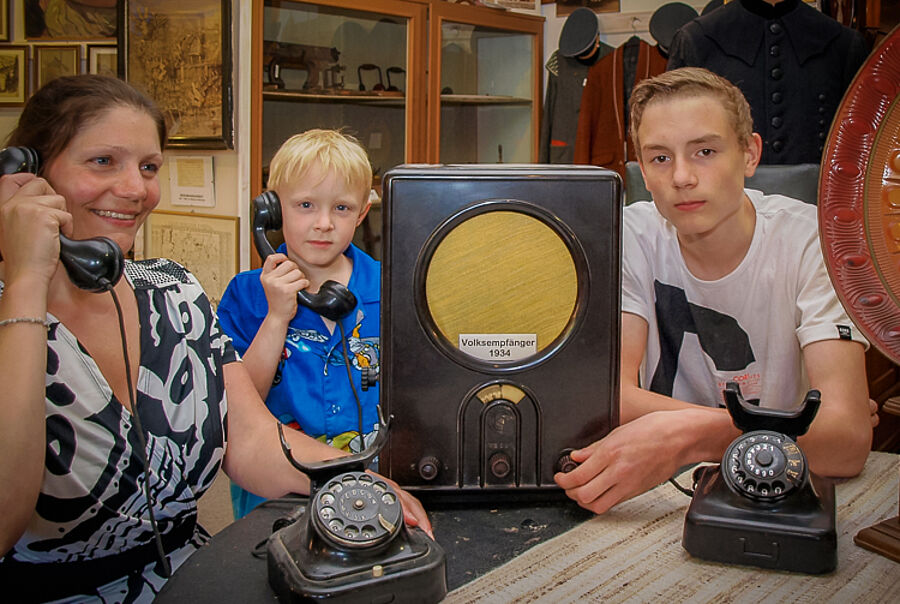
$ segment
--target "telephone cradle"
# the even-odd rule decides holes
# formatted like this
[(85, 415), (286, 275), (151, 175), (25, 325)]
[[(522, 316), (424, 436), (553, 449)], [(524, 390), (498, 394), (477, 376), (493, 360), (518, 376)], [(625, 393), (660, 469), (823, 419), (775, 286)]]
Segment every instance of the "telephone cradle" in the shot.
[(268, 582), (281, 602), (327, 601), (332, 602), (439, 602), (448, 593), (444, 550), (417, 528), (406, 528), (399, 498), (395, 490), (383, 478), (364, 472), (367, 466), (387, 441), (387, 426), (383, 421), (375, 440), (364, 452), (334, 460), (304, 464), (295, 460), (279, 426), (283, 451), (294, 467), (308, 475), (311, 483), (309, 503), (296, 521), (275, 531), (269, 539), (267, 547)]
[(819, 393), (813, 390), (808, 393), (801, 410), (793, 412), (754, 408), (742, 399), (738, 385), (730, 382), (725, 389), (726, 405), (736, 426), (744, 432), (728, 446), (720, 466), (702, 466), (693, 471), (694, 494), (685, 519), (682, 545), (692, 556), (713, 561), (812, 574), (833, 572), (837, 565), (837, 544), (834, 483), (809, 472), (806, 459), (794, 439), (805, 433), (820, 404)]

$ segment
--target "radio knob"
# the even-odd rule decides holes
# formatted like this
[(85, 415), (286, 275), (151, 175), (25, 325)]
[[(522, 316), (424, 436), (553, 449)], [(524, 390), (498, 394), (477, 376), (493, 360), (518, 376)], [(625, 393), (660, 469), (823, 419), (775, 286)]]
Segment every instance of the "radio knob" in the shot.
[(435, 456), (424, 456), (419, 462), (417, 466), (418, 472), (422, 479), (429, 481), (434, 480), (438, 475), (441, 465), (440, 461)]
[(489, 465), (491, 473), (498, 478), (504, 478), (511, 472), (511, 462), (509, 457), (506, 453), (498, 452), (492, 455), (489, 460)]
[(556, 462), (556, 472), (567, 473), (575, 469), (579, 464), (573, 460), (570, 455), (573, 449), (565, 449)]

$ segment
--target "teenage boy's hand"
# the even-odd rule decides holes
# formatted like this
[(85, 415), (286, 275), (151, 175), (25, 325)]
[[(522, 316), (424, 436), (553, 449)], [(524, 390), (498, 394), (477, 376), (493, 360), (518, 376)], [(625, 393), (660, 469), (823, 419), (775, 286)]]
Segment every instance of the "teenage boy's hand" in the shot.
[(299, 267), (284, 254), (277, 253), (269, 256), (264, 262), (260, 276), (260, 281), (264, 290), (268, 304), (269, 314), (276, 316), (288, 322), (295, 316), (297, 309), (297, 292), (308, 287), (310, 283)]
[[(659, 411), (646, 414), (616, 428), (604, 438), (570, 454), (571, 458), (580, 465), (568, 473), (557, 473), (553, 478), (567, 495), (582, 507), (598, 514), (604, 513), (619, 503), (645, 492), (667, 480), (680, 468), (690, 463), (712, 459), (715, 455), (698, 447), (696, 439), (698, 434), (708, 434), (720, 422), (729, 418), (713, 409), (699, 407), (695, 410)], [(720, 445), (714, 443), (712, 451)], [(703, 440), (718, 440), (712, 437)]]

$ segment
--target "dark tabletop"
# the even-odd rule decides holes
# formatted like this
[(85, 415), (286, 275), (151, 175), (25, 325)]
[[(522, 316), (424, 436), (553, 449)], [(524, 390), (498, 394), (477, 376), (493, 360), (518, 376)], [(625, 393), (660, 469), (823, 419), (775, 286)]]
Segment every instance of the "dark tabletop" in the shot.
[[(448, 589), (453, 589), (510, 560), (533, 546), (557, 536), (591, 517), (589, 513), (568, 500), (560, 499), (556, 501), (500, 504), (492, 503), (458, 504), (431, 502), (427, 505), (436, 540), (445, 551)], [(157, 602), (255, 602), (277, 601), (268, 585), (265, 541), (272, 532), (273, 524), (306, 503), (306, 498), (271, 500), (215, 535), (209, 544), (195, 553), (172, 577), (157, 598)]]

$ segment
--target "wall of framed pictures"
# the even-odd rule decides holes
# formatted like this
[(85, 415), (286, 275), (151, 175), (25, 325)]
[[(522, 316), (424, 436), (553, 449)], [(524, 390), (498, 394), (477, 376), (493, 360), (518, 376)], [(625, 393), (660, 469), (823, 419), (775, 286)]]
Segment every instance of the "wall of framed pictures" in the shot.
[(115, 9), (92, 8), (80, 21), (64, 10), (47, 15), (41, 7), (41, 3), (33, 0), (0, 0), (0, 134), (4, 140), (14, 127), (21, 109), (34, 90), (47, 81), (57, 76), (84, 73), (103, 73), (115, 75), (117, 50)]
[[(249, 238), (240, 226), (248, 224), (240, 206), (250, 201), (242, 195), (240, 151), (234, 149), (239, 104), (233, 101), (234, 91), (240, 89), (234, 64), (241, 55), (239, 35), (242, 10), (239, 0), (203, 0), (187, 3), (176, 0), (123, 0), (101, 3), (109, 6), (92, 8), (85, 3), (62, 0), (0, 0), (0, 148), (15, 127), (25, 102), (41, 84), (60, 75), (92, 73), (124, 78), (156, 101), (167, 115), (171, 129), (165, 152), (166, 160), (159, 174), (161, 197), (157, 212), (183, 214), (188, 222), (195, 213), (199, 224), (217, 217), (234, 225), (235, 236), (227, 240), (227, 257), (239, 259), (248, 255)], [(185, 207), (172, 195), (171, 181), (177, 180), (175, 160), (182, 155), (202, 156), (210, 166), (208, 203), (202, 208), (203, 217), (193, 208)], [(154, 62), (167, 62), (175, 76), (166, 78), (167, 89), (160, 88), (160, 80), (135, 66), (150, 49), (158, 50), (178, 47), (167, 55), (154, 54)], [(140, 25), (144, 16), (178, 26), (169, 28), (165, 41), (153, 37)], [(141, 233), (135, 249), (136, 257), (155, 252)], [(229, 270), (241, 270), (238, 259)], [(133, 55), (130, 64), (126, 61), (129, 49)], [(69, 5), (77, 5), (77, 11), (66, 10)], [(207, 83), (202, 89), (190, 84)], [(123, 34), (123, 22), (131, 35)], [(189, 97), (197, 101), (194, 105), (186, 102)], [(226, 282), (231, 275), (220, 275)]]

